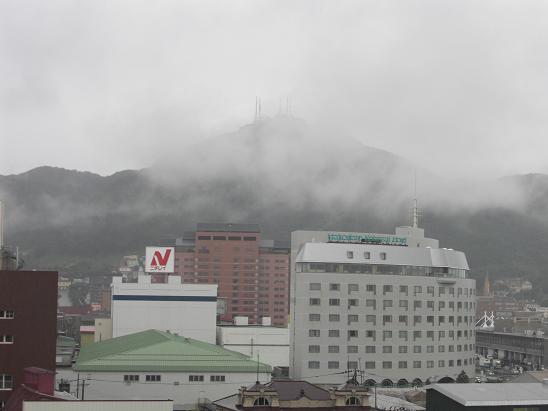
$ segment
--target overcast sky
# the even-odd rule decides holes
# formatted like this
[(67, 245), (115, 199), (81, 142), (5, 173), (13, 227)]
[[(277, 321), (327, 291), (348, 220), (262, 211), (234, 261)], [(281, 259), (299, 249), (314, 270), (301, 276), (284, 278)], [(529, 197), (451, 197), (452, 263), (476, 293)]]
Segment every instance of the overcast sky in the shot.
[(255, 96), (262, 96), (263, 114), (277, 114), (280, 100), (290, 96), (294, 114), (314, 124), (354, 137), (366, 144), (399, 154), (443, 175), (458, 176), (478, 173), (489, 178), (512, 173), (548, 172), (548, 1), (439, 1), (384, 0), (374, 1), (280, 1), (201, 1), (104, 1), (0, 0), (0, 174), (19, 173), (40, 165), (52, 165), (107, 174), (126, 168), (143, 168), (160, 159), (163, 152), (179, 151), (183, 162), (186, 144), (230, 131), (253, 120)]

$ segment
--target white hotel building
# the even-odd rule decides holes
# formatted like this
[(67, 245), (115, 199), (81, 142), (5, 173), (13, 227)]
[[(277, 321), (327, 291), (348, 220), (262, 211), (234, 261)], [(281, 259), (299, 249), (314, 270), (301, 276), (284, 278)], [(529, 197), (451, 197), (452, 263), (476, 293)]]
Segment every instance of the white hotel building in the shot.
[(345, 382), (347, 369), (362, 369), (368, 384), (379, 383), (388, 386), (454, 380), (463, 369), (470, 377), (474, 372), (475, 280), (469, 279), (469, 268), (464, 252), (439, 247), (438, 240), (425, 238), (423, 229), (415, 227), (397, 227), (395, 235), (332, 232), (324, 231), (297, 231), (292, 233), (291, 307), (290, 377), (323, 383)]

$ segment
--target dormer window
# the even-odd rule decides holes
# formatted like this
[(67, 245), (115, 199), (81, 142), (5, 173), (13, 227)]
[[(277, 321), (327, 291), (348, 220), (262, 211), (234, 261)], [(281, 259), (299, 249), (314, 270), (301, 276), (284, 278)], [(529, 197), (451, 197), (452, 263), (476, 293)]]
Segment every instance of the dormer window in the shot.
[(256, 406), (270, 406), (270, 402), (269, 402), (268, 398), (264, 397), (260, 397), (256, 399), (255, 400), (253, 405)]
[(386, 260), (386, 254), (385, 252), (381, 252), (380, 255), (380, 259), (382, 260)]
[(356, 406), (360, 405), (360, 401), (358, 397), (353, 396), (348, 398), (347, 397), (345, 404), (348, 405), (352, 406)]
[(353, 251), (347, 251), (347, 258), (349, 259), (353, 259)]

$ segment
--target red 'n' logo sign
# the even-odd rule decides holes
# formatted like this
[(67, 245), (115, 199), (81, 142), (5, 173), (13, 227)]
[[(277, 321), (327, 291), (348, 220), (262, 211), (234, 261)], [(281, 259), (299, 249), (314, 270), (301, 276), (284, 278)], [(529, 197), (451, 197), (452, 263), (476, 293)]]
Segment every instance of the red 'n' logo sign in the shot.
[(164, 255), (161, 254), (160, 251), (155, 251), (153, 257), (152, 256), (151, 266), (156, 269), (165, 269), (167, 263), (169, 259), (171, 253), (171, 249), (167, 249)]

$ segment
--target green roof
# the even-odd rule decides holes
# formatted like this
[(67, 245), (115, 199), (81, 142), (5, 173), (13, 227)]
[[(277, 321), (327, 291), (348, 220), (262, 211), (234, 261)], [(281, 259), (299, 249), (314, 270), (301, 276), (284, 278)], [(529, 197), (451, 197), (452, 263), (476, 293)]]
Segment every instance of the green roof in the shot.
[(215, 345), (169, 333), (156, 330), (148, 330), (141, 332), (98, 342), (83, 347), (73, 368), (77, 371), (125, 371), (194, 372), (256, 372), (258, 366), (260, 372), (271, 372), (271, 366), (260, 363), (243, 354), (225, 349)]

